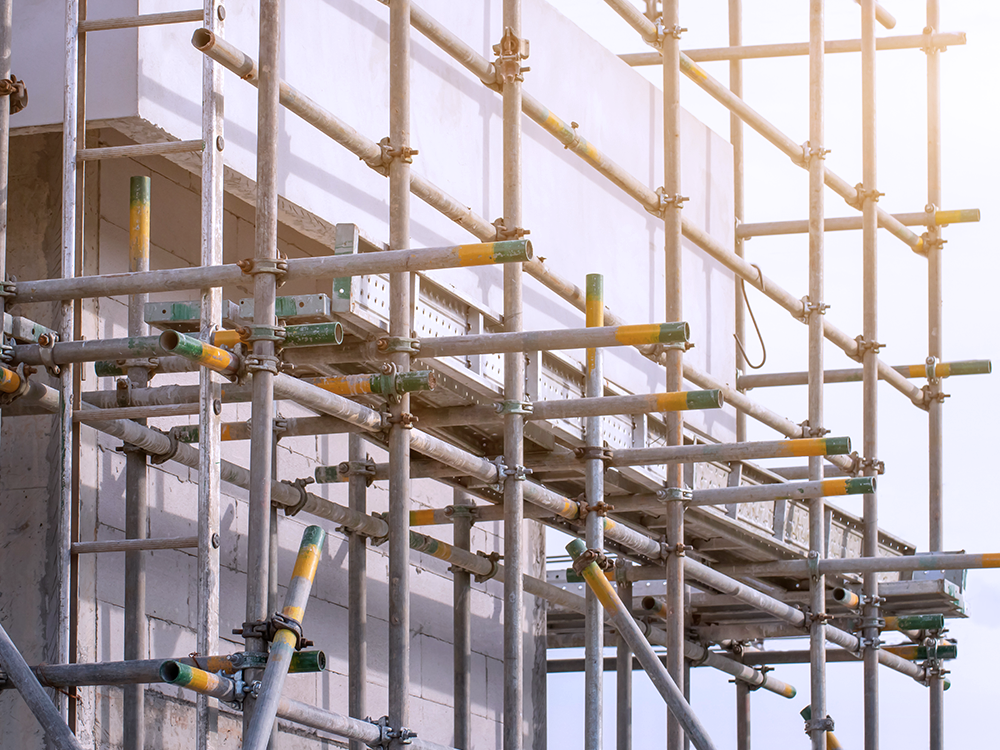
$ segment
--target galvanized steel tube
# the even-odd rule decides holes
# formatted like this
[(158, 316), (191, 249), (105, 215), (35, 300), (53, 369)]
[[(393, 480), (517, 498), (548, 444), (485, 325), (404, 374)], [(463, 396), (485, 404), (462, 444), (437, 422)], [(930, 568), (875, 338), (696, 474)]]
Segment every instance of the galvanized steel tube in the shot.
[[(588, 588), (586, 593), (587, 609), (585, 616), (585, 655), (584, 750), (603, 750), (603, 689), (604, 621), (601, 604), (595, 592)], [(601, 416), (585, 418), (585, 447), (595, 454), (585, 460), (585, 490), (587, 503), (590, 509), (585, 520), (587, 548), (604, 552), (604, 519), (600, 508), (604, 503), (604, 463), (600, 454), (603, 444)], [(587, 301), (586, 322), (588, 327), (603, 327), (604, 298), (603, 291), (603, 275), (589, 273), (586, 278)], [(586, 355), (585, 391), (588, 398), (601, 399), (604, 391), (602, 350), (588, 347)]]
[[(348, 536), (348, 592), (349, 596), (348, 625), (348, 713), (358, 719), (367, 715), (367, 537), (352, 529)], [(367, 516), (367, 478), (360, 474), (352, 474), (349, 480), (348, 494), (350, 511)], [(348, 460), (356, 464), (365, 461), (364, 443), (359, 435), (353, 434), (348, 436)], [(353, 738), (350, 743), (350, 750), (366, 750), (364, 742)]]
[(789, 440), (718, 444), (700, 444), (637, 449), (622, 449), (614, 451), (611, 462), (612, 466), (649, 465), (663, 463), (691, 463), (713, 461), (730, 461), (780, 457), (829, 456), (847, 454), (851, 449), (850, 437), (836, 437), (832, 438), (804, 438)]
[[(942, 210), (918, 213), (892, 214), (893, 218), (905, 226), (918, 226), (937, 227), (955, 223), (978, 222), (980, 218), (980, 209)], [(808, 220), (792, 220), (788, 221), (744, 224), (736, 229), (737, 238), (751, 238), (757, 236), (768, 236), (803, 233), (808, 232)], [(861, 230), (863, 226), (863, 216), (825, 218), (825, 231)], [(926, 37), (919, 37), (926, 45)]]
[(59, 750), (83, 750), (83, 747), (71, 731), (14, 644), (4, 628), (0, 624), (0, 660), (6, 673), (44, 730), (47, 739)]
[[(267, 663), (261, 682), (253, 714), (243, 736), (243, 750), (265, 750), (273, 728), (283, 686), (294, 651), (298, 648), (296, 632), (289, 628), (278, 628), (272, 640)], [(301, 625), (325, 539), (326, 532), (319, 526), (309, 526), (304, 531), (281, 614), (288, 620)]]
[[(459, 750), (471, 750), (472, 698), (471, 693), (472, 655), (471, 611), (471, 576), (467, 570), (455, 565), (453, 572), (453, 674), (454, 696), (454, 745)], [(455, 488), (454, 493), (454, 547), (469, 554), (471, 541), (472, 512), (467, 509), (473, 504), (470, 497), (462, 490)]]
[[(625, 638), (618, 639), (616, 658), (616, 750), (632, 750), (632, 721), (633, 717), (632, 694), (632, 652)], [(630, 564), (627, 560), (619, 559), (616, 564), (616, 578), (619, 592), (626, 610), (631, 614), (633, 599), (633, 585), (626, 575)]]
[[(616, 627), (621, 637), (626, 640), (669, 709), (669, 714), (673, 716), (696, 747), (700, 750), (711, 750), (714, 746), (705, 729), (684, 698), (683, 692), (665, 668), (634, 620), (624, 607), (617, 594), (595, 562), (591, 562), (581, 571), (589, 588), (594, 591)], [(585, 544), (579, 540), (573, 540), (566, 547), (575, 561), (585, 552)], [(683, 655), (683, 639), (680, 646)]]

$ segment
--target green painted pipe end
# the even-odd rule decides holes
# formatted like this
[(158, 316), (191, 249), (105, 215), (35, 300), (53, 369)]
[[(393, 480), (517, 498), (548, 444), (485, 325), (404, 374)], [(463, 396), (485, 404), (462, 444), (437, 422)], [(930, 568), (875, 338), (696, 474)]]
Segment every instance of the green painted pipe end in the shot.
[(900, 616), (896, 618), (897, 627), (901, 630), (940, 630), (944, 628), (944, 615), (932, 614), (930, 615), (922, 615)]
[(990, 374), (992, 370), (991, 360), (970, 360), (950, 363), (949, 368), (951, 376), (960, 375)]
[(603, 275), (594, 273), (586, 275), (586, 300), (603, 301), (604, 295)]
[(566, 546), (567, 551), (574, 560), (578, 559), (586, 549), (585, 543), (579, 539), (573, 539)]
[(290, 673), (312, 673), (325, 671), (327, 664), (327, 658), (325, 652), (318, 650), (316, 651), (304, 651), (294, 652), (292, 656), (288, 671)]
[(326, 533), (324, 529), (316, 525), (311, 525), (304, 530), (303, 534), (300, 549), (310, 546), (322, 547), (325, 539)]
[(950, 680), (945, 679), (944, 682), (944, 690), (946, 691), (950, 689), (951, 685), (951, 684)]
[(193, 678), (194, 671), (190, 666), (177, 661), (170, 660), (164, 662), (160, 665), (159, 672), (161, 679), (166, 683), (184, 686), (190, 684)]
[(687, 391), (687, 409), (708, 409), (721, 408), (724, 404), (724, 397), (722, 391), (718, 389), (713, 389), (709, 390)]
[(495, 263), (519, 262), (530, 261), (533, 257), (533, 249), (530, 240), (510, 240), (493, 243), (493, 255)]
[(586, 580), (576, 572), (573, 568), (567, 568), (565, 572), (566, 578), (567, 583), (582, 583)]
[(406, 393), (410, 392), (434, 390), (436, 386), (436, 379), (434, 373), (430, 371), (414, 371), (410, 372), (399, 373), (395, 376), (396, 380), (395, 385), (398, 392)]
[(130, 182), (130, 205), (133, 206), (137, 204), (148, 206), (150, 202), (151, 186), (151, 179), (147, 176), (132, 176)]
[(805, 721), (809, 721), (811, 718), (811, 705), (808, 705), (800, 711), (800, 715)]
[(335, 345), (342, 344), (344, 336), (343, 325), (338, 321), (333, 322), (319, 323), (289, 326), (285, 327), (285, 338), (282, 346), (289, 347), (304, 346)]
[(844, 455), (851, 453), (851, 441), (850, 437), (833, 437), (831, 438), (825, 438), (825, 455)]
[(858, 477), (848, 479), (846, 483), (846, 490), (845, 494), (851, 495), (856, 494), (872, 494), (876, 492), (876, 486), (877, 482), (875, 477)]
[(340, 473), (337, 465), (332, 466), (318, 466), (314, 471), (314, 478), (316, 483), (335, 483), (345, 481)]
[(94, 363), (95, 373), (96, 377), (120, 377), (126, 374), (123, 368), (113, 361), (98, 361)]
[(687, 322), (681, 321), (682, 322), (664, 323), (660, 325), (660, 333), (656, 343), (668, 344), (671, 343), (687, 343), (690, 339), (690, 327)]
[(173, 353), (188, 358), (197, 358), (202, 353), (202, 343), (196, 339), (174, 330), (165, 330), (159, 335), (158, 342), (160, 348), (169, 353)]

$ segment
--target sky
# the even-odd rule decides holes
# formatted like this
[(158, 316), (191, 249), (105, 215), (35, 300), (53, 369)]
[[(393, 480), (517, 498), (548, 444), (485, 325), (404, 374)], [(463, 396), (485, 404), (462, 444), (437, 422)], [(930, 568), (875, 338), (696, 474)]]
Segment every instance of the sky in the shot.
[[(1000, 270), (995, 235), (1000, 208), (996, 139), (998, 63), (989, 39), (1000, 30), (1000, 4), (986, 0), (941, 0), (941, 32), (966, 31), (969, 41), (942, 54), (943, 209), (980, 208), (983, 220), (944, 229), (944, 360), (1000, 359), (1000, 338), (993, 329), (996, 293), (991, 291)], [(991, 397), (998, 374), (947, 379), (945, 385), (945, 548), (950, 551), (1000, 552), (998, 493), (988, 469), (996, 458), (997, 400)], [(920, 50), (880, 51), (877, 61), (877, 124), (879, 205), (891, 212), (919, 212), (926, 203), (926, 62)], [(950, 663), (952, 687), (946, 694), (946, 747), (981, 746), (1000, 692), (995, 676), (1000, 625), (1000, 570), (968, 572), (966, 599), (970, 619), (949, 621), (950, 636), (959, 642), (959, 659)], [(879, 526), (927, 551), (928, 540), (926, 414), (884, 383), (879, 390), (879, 457), (887, 466), (879, 481)], [(879, 231), (879, 341), (886, 344), (881, 356), (891, 364), (922, 364), (927, 354), (927, 263), (886, 231)], [(746, 222), (807, 218), (807, 174), (746, 128)], [(826, 57), (826, 142), (828, 167), (852, 183), (861, 181), (860, 54), (839, 54)], [(796, 142), (808, 141), (808, 58), (744, 62), (744, 99)], [(861, 232), (826, 235), (826, 298), (829, 320), (850, 333), (862, 332)], [(808, 666), (781, 666), (775, 675), (800, 689), (792, 702), (760, 690), (752, 698), (752, 744), (756, 747), (808, 748), (798, 711), (808, 703)], [(880, 672), (880, 736), (883, 747), (927, 747), (927, 691), (909, 679), (883, 668)], [(808, 3), (804, 0), (744, 0), (744, 45), (808, 40)], [(801, 371), (806, 365), (805, 328), (756, 291), (748, 291), (769, 348), (765, 372)], [(719, 749), (735, 748), (735, 689), (721, 673), (699, 668), (692, 679), (692, 704)], [(862, 669), (860, 664), (833, 664), (828, 671), (828, 705), (839, 739), (846, 748), (863, 747)], [(755, 238), (745, 246), (748, 259), (797, 296), (807, 291), (807, 238)], [(648, 51), (636, 33), (601, 0), (550, 0), (560, 11), (609, 48), (619, 53)], [(552, 675), (549, 679), (549, 747), (582, 747), (582, 713), (558, 708), (583, 703), (582, 675)], [(682, 49), (727, 46), (727, 0), (689, 0), (681, 3)], [(634, 673), (633, 747), (656, 747), (662, 745), (666, 714), (661, 699), (641, 672)], [(827, 386), (825, 427), (862, 445), (861, 384)], [(681, 105), (725, 138), (729, 133), (729, 112), (682, 77)], [(861, 9), (849, 0), (827, 0), (826, 39), (859, 38)], [(921, 34), (925, 24), (925, 4), (916, 0), (887, 0), (883, 4), (899, 21), (893, 31), (878, 28), (878, 36)], [(799, 422), (806, 414), (806, 387), (753, 390), (753, 398)], [(614, 748), (614, 673), (605, 674), (605, 748)], [(827, 190), (826, 217), (848, 216), (856, 213)], [(827, 368), (857, 366), (829, 344), (825, 354)], [(750, 440), (775, 439), (774, 431), (750, 421)], [(861, 516), (861, 496), (837, 499), (836, 505)], [(724, 84), (728, 79), (727, 63), (709, 63), (705, 69)], [(643, 73), (658, 83), (659, 68), (644, 68)], [(773, 646), (804, 648), (805, 639)]]

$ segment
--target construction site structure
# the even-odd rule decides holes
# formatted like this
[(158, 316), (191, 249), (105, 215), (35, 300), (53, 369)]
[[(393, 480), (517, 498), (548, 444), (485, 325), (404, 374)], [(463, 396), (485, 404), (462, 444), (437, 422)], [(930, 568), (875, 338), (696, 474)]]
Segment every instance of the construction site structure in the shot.
[[(2, 492), (0, 496), (0, 747), (222, 747), (545, 748), (548, 717), (569, 698), (546, 693), (549, 672), (583, 672), (575, 705), (587, 750), (664, 744), (668, 749), (750, 748), (750, 701), (796, 699), (813, 749), (840, 747), (828, 706), (827, 662), (863, 661), (864, 748), (879, 748), (879, 674), (889, 670), (912, 679), (915, 700), (926, 692), (929, 748), (943, 749), (947, 661), (958, 656), (945, 619), (965, 617), (965, 571), (1000, 566), (1000, 554), (945, 552), (943, 530), (943, 379), (990, 373), (990, 361), (944, 359), (942, 306), (943, 226), (980, 220), (978, 209), (942, 207), (940, 53), (966, 37), (941, 30), (939, 0), (928, 0), (921, 33), (875, 35), (896, 22), (880, 4), (809, 1), (809, 43), (743, 46), (742, 0), (729, 0), (729, 47), (684, 50), (680, 0), (604, 0), (652, 51), (616, 56), (542, 0), (334, 0), (296, 3), (205, 0), (203, 8), (180, 11), (159, 0), (0, 1), (0, 186)], [(891, 213), (880, 205), (876, 168), (876, 50), (922, 49), (927, 63), (927, 200), (922, 212)], [(878, 526), (879, 392), (927, 413), (928, 503), (930, 537), (925, 551)], [(924, 363), (888, 363), (878, 331), (878, 238), (927, 264), (928, 346)], [(808, 176), (808, 219), (751, 224), (745, 217), (744, 128), (749, 126)], [(785, 134), (742, 99), (742, 61), (790, 55), (809, 58), (809, 134), (804, 144)], [(824, 60), (834, 52), (861, 54), (862, 174), (839, 176), (826, 162)], [(748, 373), (748, 304), (766, 297), (804, 325), (808, 361), (803, 372)], [(842, 229), (862, 232), (862, 331), (840, 329), (824, 288), (824, 237)], [(808, 244), (808, 284), (788, 291), (743, 253), (746, 240), (790, 234)], [(698, 666), (735, 681), (736, 744), (700, 718), (689, 675)], [(632, 738), (633, 664), (640, 666), (668, 708), (663, 738)], [(862, 382), (862, 435), (831, 434), (823, 409), (827, 384)], [(682, 75), (732, 114), (728, 138), (715, 133), (679, 106)], [(807, 385), (807, 413), (788, 418), (755, 400), (752, 388)], [(826, 13), (858, 13), (860, 39), (826, 40)], [(616, 726), (604, 727), (606, 670), (616, 669)], [(772, 664), (809, 663), (810, 685), (792, 686)], [(768, 650), (770, 639), (809, 638), (808, 650)], [(837, 507), (827, 497), (862, 495), (860, 516)], [(572, 536), (566, 551), (546, 549), (546, 528)], [(729, 60), (728, 86), (701, 65)], [(640, 65), (663, 70), (656, 85), (635, 71)]]

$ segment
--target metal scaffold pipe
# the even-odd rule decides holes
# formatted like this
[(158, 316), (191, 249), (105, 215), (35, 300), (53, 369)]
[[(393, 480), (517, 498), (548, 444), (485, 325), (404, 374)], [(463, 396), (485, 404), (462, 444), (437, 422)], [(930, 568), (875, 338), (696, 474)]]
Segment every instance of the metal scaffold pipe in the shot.
[(302, 621), (326, 536), (325, 531), (318, 526), (309, 526), (304, 531), (281, 613), (282, 620), (275, 625), (285, 624), (289, 627), (278, 627), (270, 645), (267, 664), (261, 681), (254, 713), (243, 738), (243, 750), (264, 750), (271, 735), (284, 681), (294, 654), (300, 647)]
[(870, 493), (874, 491), (876, 480), (872, 476), (859, 478), (837, 478), (814, 481), (781, 483), (753, 486), (731, 487), (701, 490), (695, 490), (691, 500), (685, 503), (690, 506), (718, 505), (732, 503), (741, 503), (764, 502), (779, 500), (801, 500), (831, 496), (838, 496)]
[[(980, 221), (980, 209), (965, 209), (959, 210), (936, 211), (925, 213), (892, 214), (894, 218), (905, 226), (920, 226), (937, 227), (960, 223), (976, 222)], [(768, 236), (804, 233), (808, 232), (808, 220), (794, 220), (792, 221), (742, 224), (736, 228), (737, 237), (747, 239), (757, 236)], [(859, 230), (863, 228), (863, 216), (830, 218), (824, 220), (825, 231)]]
[(789, 440), (715, 444), (702, 444), (635, 449), (621, 449), (613, 451), (610, 466), (649, 465), (668, 463), (691, 463), (715, 461), (734, 461), (784, 457), (834, 456), (851, 453), (851, 442), (849, 436), (828, 438), (804, 438)]
[[(587, 550), (585, 544), (579, 540), (574, 540), (567, 545), (567, 549), (575, 561), (591, 560), (580, 570), (589, 587), (597, 597), (622, 637), (626, 640), (668, 707), (694, 745), (700, 750), (711, 750), (715, 747), (702, 724), (685, 699), (683, 693), (661, 662), (595, 561), (596, 551)], [(585, 553), (593, 553), (593, 557), (587, 558)]]
[[(937, 379), (955, 376), (990, 374), (992, 370), (991, 360), (968, 360), (947, 363), (943, 362), (936, 362), (929, 366), (925, 363), (921, 365), (892, 366), (893, 370), (907, 378), (926, 378), (930, 376)], [(769, 374), (743, 375), (738, 378), (738, 387), (746, 389), (807, 384), (807, 372), (790, 372)], [(852, 369), (828, 370), (824, 371), (824, 383), (863, 382), (863, 368), (851, 368)], [(883, 379), (880, 372), (879, 379)]]
[[(809, 42), (797, 43), (783, 43), (759, 45), (732, 45), (728, 47), (693, 49), (684, 50), (684, 54), (696, 63), (775, 58), (795, 56), (807, 56), (809, 52)], [(966, 44), (966, 33), (940, 33), (884, 37), (877, 39), (877, 49), (882, 50), (924, 49), (928, 44), (943, 47)], [(618, 58), (632, 67), (662, 65), (662, 56), (657, 52), (619, 54)], [(861, 39), (827, 40), (824, 45), (824, 53), (829, 54), (861, 52)]]
[(163, 331), (159, 338), (159, 348), (166, 352), (177, 355), (224, 375), (229, 376), (235, 375), (239, 370), (242, 363), (240, 357), (231, 352), (195, 338), (173, 330)]
[[(827, 558), (819, 561), (818, 568), (821, 573), (829, 575), (840, 575), (854, 573), (899, 572), (931, 570), (953, 570), (995, 568), (1000, 567), (1000, 553), (927, 553), (914, 555), (862, 557), (854, 558)], [(810, 570), (808, 560), (783, 560), (774, 562), (726, 567), (725, 572), (743, 577), (775, 577), (808, 575)]]
[(14, 644), (4, 628), (0, 624), (0, 663), (30, 709), (41, 725), (47, 738), (59, 750), (83, 750), (83, 747), (71, 731)]

